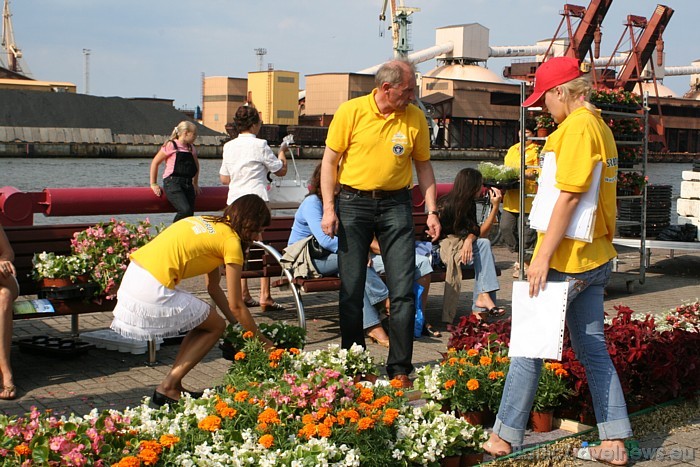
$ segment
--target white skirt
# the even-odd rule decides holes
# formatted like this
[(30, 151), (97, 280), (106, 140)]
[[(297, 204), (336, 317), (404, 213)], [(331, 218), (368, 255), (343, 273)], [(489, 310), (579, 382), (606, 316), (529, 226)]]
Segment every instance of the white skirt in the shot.
[(196, 327), (206, 320), (211, 310), (211, 306), (188, 292), (180, 289), (169, 289), (156, 280), (149, 272), (132, 261), (126, 270), (117, 294), (117, 303), (113, 311), (114, 318), (110, 328), (125, 337), (138, 340), (152, 340), (160, 338), (173, 337)]

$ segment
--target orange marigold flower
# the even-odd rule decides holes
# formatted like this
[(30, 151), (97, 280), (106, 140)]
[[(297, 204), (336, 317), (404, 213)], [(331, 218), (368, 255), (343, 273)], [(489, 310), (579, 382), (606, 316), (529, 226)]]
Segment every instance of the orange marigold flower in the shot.
[(563, 369), (563, 364), (559, 362), (553, 362), (551, 363), (550, 364), (550, 368), (553, 370)]
[(501, 371), (491, 371), (488, 376), (489, 379), (494, 380), (504, 376), (504, 373)]
[(395, 392), (395, 395), (398, 397), (402, 397), (404, 395), (404, 391), (400, 390), (399, 390)]
[(148, 466), (150, 465), (154, 465), (158, 462), (159, 458), (158, 454), (154, 451), (150, 449), (144, 449), (137, 455), (138, 459)]
[(315, 424), (305, 424), (299, 431), (298, 437), (303, 437), (307, 439), (311, 438), (317, 434), (317, 428)]
[(332, 433), (331, 428), (324, 424), (321, 424), (317, 425), (317, 431), (318, 435), (322, 438), (328, 438), (330, 437)]
[(249, 395), (248, 391), (243, 390), (238, 392), (234, 395), (234, 401), (239, 402), (243, 402), (247, 400)]
[(497, 363), (509, 363), (509, 358), (506, 356), (497, 356), (496, 359)]
[(114, 464), (118, 467), (140, 467), (141, 463), (139, 459), (136, 457), (132, 456), (128, 456), (123, 458), (116, 464)]
[(276, 349), (272, 351), (271, 351), (269, 355), (269, 359), (275, 361), (277, 361), (281, 359), (285, 352), (285, 349)]
[(364, 431), (370, 429), (374, 427), (375, 423), (373, 419), (369, 417), (364, 417), (359, 420), (357, 424), (358, 426), (358, 431)]
[(198, 425), (199, 428), (205, 431), (209, 431), (214, 432), (220, 429), (221, 423), (221, 419), (217, 416), (213, 415), (209, 415), (199, 422)]
[(236, 388), (230, 385), (227, 385), (226, 388), (226, 392), (230, 394), (234, 394), (236, 392)]
[(258, 422), (272, 424), (278, 424), (281, 422), (278, 414), (276, 410), (271, 408), (266, 408), (262, 413), (258, 415)]
[(445, 389), (449, 390), (455, 386), (456, 382), (454, 379), (447, 380), (444, 384)]
[(259, 438), (259, 444), (268, 449), (273, 445), (274, 441), (274, 440), (273, 436), (269, 434), (265, 434)]
[(246, 358), (246, 354), (244, 352), (240, 351), (234, 355), (234, 360), (237, 361), (242, 360)]
[(379, 398), (372, 403), (372, 407), (376, 409), (380, 409), (391, 402), (391, 398), (390, 397), (385, 395)]
[(24, 444), (17, 445), (14, 449), (15, 454), (16, 454), (20, 456), (26, 456), (30, 455), (32, 451), (31, 450), (28, 445)]
[(401, 388), (403, 387), (403, 383), (400, 380), (396, 379), (392, 379), (390, 382), (391, 387), (397, 389)]
[(311, 424), (315, 422), (315, 416), (314, 418), (313, 414), (307, 413), (302, 416), (302, 423), (306, 425), (307, 424)]
[(324, 418), (328, 413), (329, 412), (328, 408), (324, 407), (321, 407), (315, 414), (315, 416), (316, 420), (320, 420)]
[(391, 426), (399, 415), (399, 413), (398, 409), (388, 408), (385, 412), (382, 418), (382, 422), (386, 425)]
[(232, 418), (236, 416), (237, 414), (237, 410), (233, 408), (226, 406), (219, 411), (219, 415), (224, 418)]
[(555, 370), (555, 375), (563, 378), (568, 377), (568, 371), (562, 368), (560, 368)]
[(288, 352), (293, 355), (297, 355), (300, 354), (300, 349), (296, 348), (293, 347), (293, 348), (288, 349)]
[(475, 379), (471, 378), (473, 379), (468, 380), (467, 385), (467, 389), (471, 390), (469, 391), (474, 391), (478, 389), (479, 387), (479, 381)]
[(470, 349), (467, 351), (467, 355), (470, 357), (473, 357), (479, 354), (478, 350), (474, 349)]
[(172, 447), (173, 446), (180, 441), (180, 438), (176, 436), (168, 434), (165, 434), (160, 437), (159, 441), (162, 446), (166, 448)]
[(248, 339), (253, 337), (254, 335), (255, 334), (251, 331), (245, 331), (242, 336), (244, 339)]
[(484, 356), (480, 357), (480, 365), (485, 366), (491, 365), (492, 361), (491, 357), (487, 356)]
[(452, 366), (453, 366), (459, 362), (459, 359), (455, 357), (452, 357), (448, 359), (447, 363)]
[(276, 368), (280, 365), (276, 362), (270, 362), (269, 365), (272, 368)]
[(329, 427), (332, 427), (337, 421), (337, 417), (333, 416), (334, 415), (329, 415), (323, 420), (323, 424)]
[(374, 392), (371, 388), (364, 388), (360, 389), (360, 393), (357, 399), (358, 402), (368, 402), (372, 400), (374, 396)]
[(145, 450), (148, 449), (152, 450), (158, 454), (162, 454), (162, 446), (157, 441), (147, 440), (143, 440), (145, 441), (141, 441), (140, 446), (139, 446), (141, 450)]

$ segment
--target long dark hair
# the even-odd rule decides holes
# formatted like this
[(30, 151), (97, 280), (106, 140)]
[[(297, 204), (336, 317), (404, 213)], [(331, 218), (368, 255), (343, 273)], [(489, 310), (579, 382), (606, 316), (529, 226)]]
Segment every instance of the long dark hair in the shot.
[(441, 198), (438, 203), (439, 210), (441, 211), (441, 219), (443, 219), (443, 212), (446, 213), (444, 217), (452, 221), (452, 232), (461, 232), (465, 227), (465, 219), (469, 218), (471, 213), (474, 209), (474, 203), (477, 196), (481, 191), (483, 180), (482, 174), (478, 170), (471, 168), (466, 168), (459, 171), (454, 180), (452, 190), (446, 195)]
[(247, 246), (253, 241), (258, 239), (256, 235), (264, 228), (269, 226), (271, 222), (271, 213), (264, 200), (254, 193), (238, 197), (235, 201), (225, 208), (221, 216), (204, 216), (208, 220), (227, 224), (236, 232), (242, 241)]
[(316, 195), (322, 200), (321, 181), (321, 173), (322, 163), (319, 163), (315, 168), (313, 173), (308, 181), (308, 194), (305, 196)]

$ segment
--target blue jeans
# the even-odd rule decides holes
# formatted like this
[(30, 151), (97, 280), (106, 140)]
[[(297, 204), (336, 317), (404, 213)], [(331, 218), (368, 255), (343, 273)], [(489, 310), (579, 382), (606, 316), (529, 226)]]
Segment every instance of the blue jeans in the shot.
[(369, 246), (374, 236), (378, 239), (384, 260), (391, 307), (388, 330), (391, 343), (387, 360), (387, 372), (390, 377), (410, 374), (413, 370), (412, 360), (415, 311), (413, 287), (414, 262), (405, 260), (415, 256), (413, 224), (410, 191), (404, 190), (380, 199), (367, 197), (341, 190), (336, 199), (339, 222), (339, 274), (342, 280), (339, 296), (341, 343), (342, 348), (349, 348), (354, 344), (365, 345), (362, 323), (362, 307)]
[(472, 310), (477, 311), (485, 311), (484, 307), (477, 307), (476, 302), (478, 295), (487, 292), (495, 304), (497, 297), (496, 291), (500, 289), (497, 276), (494, 256), (493, 255), (490, 241), (486, 238), (478, 238), (473, 252), (472, 261), (462, 267), (468, 269), (474, 269), (475, 273), (475, 277), (474, 290), (472, 296)]
[[(374, 305), (383, 301), (388, 297), (388, 290), (384, 282), (374, 268), (367, 267), (367, 275), (364, 287), (363, 304), (363, 329), (368, 329), (380, 323), (381, 321), (379, 314)], [(318, 272), (324, 275), (338, 274), (338, 254), (332, 253), (325, 258), (312, 260)]]
[[(608, 263), (590, 271), (574, 274), (567, 274), (550, 269), (547, 281), (560, 281), (569, 280), (569, 290), (566, 320), (573, 348), (579, 361), (584, 365), (593, 402), (600, 439), (623, 439), (633, 436), (622, 390), (617, 373), (608, 354), (603, 331), (604, 317), (603, 290), (610, 277), (612, 266)], [(541, 359), (517, 357), (512, 358), (493, 432), (513, 445), (522, 445), (524, 431), (537, 389), (542, 363)]]
[(163, 180), (164, 191), (168, 200), (176, 211), (176, 214), (173, 221), (174, 222), (184, 218), (189, 217), (194, 215), (194, 208), (196, 195), (192, 181), (190, 178), (170, 176)]

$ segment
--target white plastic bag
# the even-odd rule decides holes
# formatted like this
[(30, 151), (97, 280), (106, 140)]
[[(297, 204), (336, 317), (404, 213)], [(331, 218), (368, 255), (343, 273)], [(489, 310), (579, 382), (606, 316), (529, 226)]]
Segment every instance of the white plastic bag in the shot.
[[(295, 175), (294, 179), (282, 177), (274, 177), (268, 186), (268, 205), (270, 209), (288, 209), (297, 208), (308, 193), (308, 189), (306, 181), (302, 181), (295, 162), (293, 151), (289, 147), (289, 151), (294, 169)], [(283, 140), (283, 144), (288, 145), (293, 143), (293, 135), (287, 135)]]

